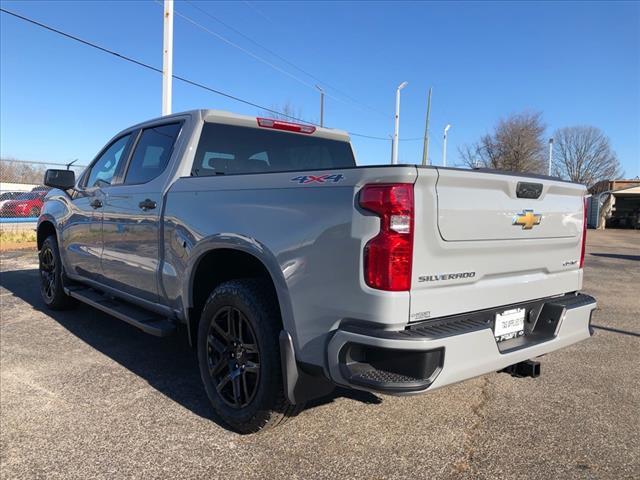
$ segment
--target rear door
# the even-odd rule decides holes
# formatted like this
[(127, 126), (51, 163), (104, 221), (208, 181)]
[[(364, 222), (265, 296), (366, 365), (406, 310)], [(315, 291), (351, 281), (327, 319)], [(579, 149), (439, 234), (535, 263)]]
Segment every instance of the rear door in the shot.
[(158, 268), (160, 260), (159, 242), (160, 238), (159, 222), (161, 213), (163, 190), (167, 182), (170, 169), (169, 164), (176, 141), (183, 125), (182, 121), (172, 121), (143, 128), (138, 132), (134, 149), (124, 173), (118, 182), (105, 190), (106, 199), (103, 211), (104, 218), (103, 225), (104, 248), (102, 254), (102, 270), (105, 284), (145, 300), (156, 302), (158, 298)]
[(416, 227), (414, 239), (414, 261), (412, 270), (411, 319), (416, 320), (489, 308), (571, 292), (581, 288), (582, 272), (579, 268), (582, 235), (584, 187), (573, 183), (505, 174), (456, 169), (419, 168), (416, 184)]

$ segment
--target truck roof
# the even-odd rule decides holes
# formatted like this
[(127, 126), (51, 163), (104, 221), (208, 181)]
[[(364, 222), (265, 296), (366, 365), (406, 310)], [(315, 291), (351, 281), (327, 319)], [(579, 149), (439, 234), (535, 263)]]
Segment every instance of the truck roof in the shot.
[[(199, 116), (203, 121), (207, 122), (241, 126), (255, 128), (261, 128), (258, 123), (258, 118), (263, 118), (254, 116), (242, 115), (222, 110), (206, 109), (200, 109), (180, 112), (163, 117), (159, 117), (140, 123), (134, 127), (141, 127), (148, 123), (156, 122), (161, 119), (169, 119), (173, 117), (179, 117), (187, 115), (194, 116)], [(316, 129), (311, 133), (299, 133), (301, 134), (341, 141), (350, 142), (350, 138), (348, 132), (341, 130), (320, 127), (310, 123), (305, 123), (276, 119), (279, 122), (296, 125), (312, 126)], [(265, 118), (271, 118), (265, 115)]]
[[(257, 128), (262, 128), (258, 125), (257, 118), (263, 118), (237, 114), (225, 111), (207, 109), (209, 110), (201, 110), (202, 117), (204, 121), (209, 122), (229, 124)], [(287, 123), (292, 123), (298, 125), (311, 125), (315, 127), (315, 131), (311, 135), (335, 140), (350, 142), (350, 138), (347, 132), (342, 130), (332, 129), (317, 126), (310, 123), (298, 122), (291, 120), (281, 120)], [(270, 118), (267, 114), (264, 118)]]

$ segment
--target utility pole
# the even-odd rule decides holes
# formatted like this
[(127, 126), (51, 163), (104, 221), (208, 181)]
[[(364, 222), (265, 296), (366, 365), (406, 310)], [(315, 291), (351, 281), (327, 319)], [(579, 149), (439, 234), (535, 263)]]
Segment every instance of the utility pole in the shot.
[(163, 35), (163, 66), (162, 75), (163, 79), (162, 92), (162, 116), (171, 114), (172, 110), (172, 82), (173, 44), (173, 0), (164, 0)]
[(315, 85), (316, 89), (320, 92), (320, 127), (324, 127), (324, 91), (319, 85)]
[(549, 138), (549, 147), (548, 166), (548, 175), (551, 176), (552, 163), (553, 153), (553, 138)]
[(432, 88), (429, 88), (428, 98), (425, 129), (423, 149), (422, 165), (428, 165), (429, 163), (428, 155), (429, 145), (429, 125), (431, 104)]
[(446, 168), (447, 162), (447, 143), (448, 131), (451, 127), (451, 125), (447, 124), (444, 130), (443, 141), (443, 166), (445, 166)]
[(390, 139), (391, 143), (391, 162), (393, 165), (393, 161), (394, 143), (394, 139), (393, 135), (388, 135)]
[(394, 133), (392, 145), (392, 164), (398, 164), (398, 146), (399, 126), (400, 104), (400, 91), (407, 86), (408, 82), (404, 81), (397, 87), (396, 94), (395, 120)]

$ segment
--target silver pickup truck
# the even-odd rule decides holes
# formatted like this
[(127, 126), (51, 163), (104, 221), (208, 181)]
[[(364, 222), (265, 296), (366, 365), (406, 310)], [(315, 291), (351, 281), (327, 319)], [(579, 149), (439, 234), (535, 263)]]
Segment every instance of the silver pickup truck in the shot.
[(586, 231), (583, 186), (553, 178), (484, 171), (410, 165), (357, 166), (346, 132), (209, 110), (198, 110), (159, 118), (121, 131), (105, 146), (77, 181), (72, 171), (48, 170), (44, 182), (52, 188), (39, 218), (37, 232), (43, 302), (59, 310), (79, 300), (156, 336), (171, 335), (181, 323), (197, 352), (203, 385), (216, 413), (238, 432), (254, 432), (274, 425), (297, 412), (308, 400), (328, 394), (336, 385), (395, 395), (422, 393), (483, 374), (505, 370), (516, 376), (538, 376), (539, 364), (532, 359), (590, 337), (595, 299), (581, 293)]

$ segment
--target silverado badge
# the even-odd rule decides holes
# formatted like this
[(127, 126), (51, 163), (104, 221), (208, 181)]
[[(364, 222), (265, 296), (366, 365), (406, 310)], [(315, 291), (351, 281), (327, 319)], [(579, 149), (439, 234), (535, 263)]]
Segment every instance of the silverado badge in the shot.
[(522, 226), (522, 230), (529, 230), (533, 228), (533, 226), (541, 224), (542, 214), (536, 214), (531, 210), (523, 210), (522, 214), (515, 214), (513, 221), (513, 225), (517, 225)]

